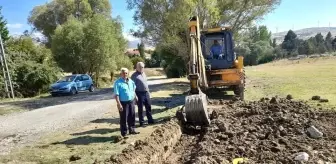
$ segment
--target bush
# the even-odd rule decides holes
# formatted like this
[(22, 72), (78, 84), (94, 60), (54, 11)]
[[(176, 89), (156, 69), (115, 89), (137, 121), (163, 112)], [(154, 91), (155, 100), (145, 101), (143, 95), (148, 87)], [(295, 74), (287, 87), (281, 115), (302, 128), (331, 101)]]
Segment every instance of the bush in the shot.
[(266, 55), (262, 55), (258, 60), (258, 64), (262, 64), (267, 63), (273, 61), (276, 57), (276, 55), (274, 54), (264, 54)]
[(132, 56), (131, 61), (133, 65), (134, 70), (136, 68), (136, 64), (139, 62), (145, 62), (144, 59), (138, 56), (134, 57), (133, 58)]
[(117, 66), (118, 64), (117, 70), (119, 70), (123, 67), (130, 69), (132, 69), (134, 66), (131, 60), (128, 56), (124, 55), (122, 55), (117, 61)]
[(156, 59), (145, 59), (145, 64), (147, 68), (155, 68), (160, 67), (160, 61), (154, 60)]
[(57, 68), (42, 64), (36, 63), (32, 61), (26, 61), (19, 64), (18, 65), (15, 69), (15, 74), (13, 78), (17, 86), (16, 91), (22, 94), (23, 97), (31, 97), (39, 95), (40, 93), (47, 92), (49, 88), (49, 85), (56, 81), (58, 79), (59, 71)]

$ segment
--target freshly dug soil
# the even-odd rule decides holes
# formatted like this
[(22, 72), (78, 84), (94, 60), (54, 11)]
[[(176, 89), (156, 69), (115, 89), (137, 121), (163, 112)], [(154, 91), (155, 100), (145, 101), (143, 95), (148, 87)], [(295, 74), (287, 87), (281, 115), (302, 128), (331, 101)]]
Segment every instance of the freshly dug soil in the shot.
[(178, 124), (176, 119), (174, 119), (154, 130), (152, 134), (143, 141), (137, 140), (134, 145), (130, 145), (125, 149), (123, 150), (121, 154), (111, 156), (111, 158), (105, 162), (107, 163), (120, 164), (152, 164), (161, 163), (170, 155), (174, 145), (177, 143), (181, 136), (181, 130)]
[[(124, 150), (121, 155), (114, 156), (108, 161), (111, 163), (153, 163), (176, 164), (181, 163), (200, 164), (231, 163), (234, 158), (248, 158), (247, 163), (265, 163), (270, 164), (277, 163), (281, 164), (299, 163), (295, 160), (297, 153), (306, 152), (309, 156), (307, 163), (315, 163), (336, 162), (336, 112), (329, 110), (315, 110), (303, 102), (285, 99), (275, 98), (270, 99), (264, 98), (259, 101), (253, 102), (214, 100), (210, 101), (212, 123), (210, 127), (202, 130), (188, 129), (184, 129), (183, 132), (188, 132), (182, 135), (177, 123), (172, 121), (162, 126), (148, 138), (144, 141), (140, 141)], [(323, 133), (322, 137), (315, 139), (310, 135), (308, 135), (307, 129), (312, 126), (316, 127), (319, 131)]]
[[(247, 158), (249, 163), (281, 163), (285, 164), (298, 162), (294, 160), (298, 152), (306, 152), (309, 156), (308, 163), (315, 163), (336, 162), (336, 112), (329, 110), (315, 110), (303, 102), (285, 99), (273, 98), (270, 100), (266, 98), (256, 102), (238, 102), (213, 101), (209, 104), (218, 104), (212, 107), (214, 111), (212, 115), (214, 118), (210, 127), (203, 133), (196, 136), (184, 135), (181, 138), (174, 151), (176, 157), (183, 148), (183, 153), (175, 163), (193, 163), (197, 164), (228, 163), (232, 163), (233, 158)], [(314, 139), (309, 136), (306, 129), (312, 126), (316, 127), (319, 131), (323, 133), (323, 137), (318, 139)], [(178, 146), (186, 143), (192, 146)], [(193, 143), (189, 144), (190, 140)]]

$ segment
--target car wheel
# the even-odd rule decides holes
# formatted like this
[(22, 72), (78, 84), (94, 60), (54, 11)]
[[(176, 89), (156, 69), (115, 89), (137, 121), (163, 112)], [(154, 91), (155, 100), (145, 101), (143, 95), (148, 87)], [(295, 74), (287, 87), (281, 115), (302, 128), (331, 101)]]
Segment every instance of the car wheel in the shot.
[(90, 92), (93, 92), (94, 90), (94, 86), (92, 84), (89, 89)]
[(76, 90), (75, 88), (71, 88), (71, 92), (70, 90), (71, 95), (75, 95), (77, 91)]

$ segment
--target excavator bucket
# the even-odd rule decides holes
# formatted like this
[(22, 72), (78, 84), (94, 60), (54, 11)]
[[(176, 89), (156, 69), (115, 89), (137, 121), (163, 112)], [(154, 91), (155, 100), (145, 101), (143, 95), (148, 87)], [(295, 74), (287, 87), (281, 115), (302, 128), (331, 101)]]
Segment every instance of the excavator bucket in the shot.
[(185, 102), (185, 109), (186, 122), (191, 125), (198, 126), (207, 126), (210, 124), (210, 120), (208, 111), (207, 106), (207, 99), (206, 95), (202, 92), (199, 92), (199, 94), (195, 94), (187, 96), (186, 95)]

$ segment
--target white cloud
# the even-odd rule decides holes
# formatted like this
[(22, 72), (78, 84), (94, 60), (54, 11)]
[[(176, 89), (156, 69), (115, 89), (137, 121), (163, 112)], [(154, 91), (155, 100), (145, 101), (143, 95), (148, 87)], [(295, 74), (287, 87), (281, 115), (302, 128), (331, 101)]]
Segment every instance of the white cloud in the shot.
[(140, 41), (140, 39), (135, 37), (132, 35), (128, 33), (123, 33), (124, 38), (131, 42), (132, 41)]
[(32, 35), (33, 37), (37, 37), (41, 39), (45, 37), (44, 36), (42, 33), (38, 32), (34, 32)]
[(10, 28), (15, 29), (19, 29), (23, 27), (23, 24), (17, 23), (13, 24), (7, 24), (7, 27)]

